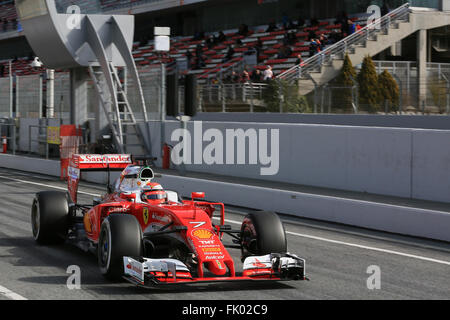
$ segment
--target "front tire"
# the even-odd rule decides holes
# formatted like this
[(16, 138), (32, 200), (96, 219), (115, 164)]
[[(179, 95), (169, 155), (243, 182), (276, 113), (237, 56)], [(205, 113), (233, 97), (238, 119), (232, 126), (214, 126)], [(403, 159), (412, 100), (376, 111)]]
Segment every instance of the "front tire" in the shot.
[(134, 216), (125, 214), (111, 214), (102, 223), (98, 245), (98, 264), (101, 272), (104, 277), (110, 280), (119, 280), (123, 274), (124, 270), (123, 261), (123, 256), (136, 257), (141, 257), (143, 252), (142, 235), (142, 230), (137, 220)]
[(278, 215), (272, 212), (260, 211), (262, 212), (257, 212), (251, 213), (244, 218), (241, 229), (241, 240), (242, 262), (249, 256), (261, 256), (273, 253), (287, 253), (287, 241), (284, 227)]
[(68, 231), (69, 219), (69, 203), (67, 194), (63, 192), (46, 191), (38, 193), (33, 201), (31, 213), (31, 221), (33, 236), (36, 242), (47, 245), (59, 244), (63, 243), (66, 239)]

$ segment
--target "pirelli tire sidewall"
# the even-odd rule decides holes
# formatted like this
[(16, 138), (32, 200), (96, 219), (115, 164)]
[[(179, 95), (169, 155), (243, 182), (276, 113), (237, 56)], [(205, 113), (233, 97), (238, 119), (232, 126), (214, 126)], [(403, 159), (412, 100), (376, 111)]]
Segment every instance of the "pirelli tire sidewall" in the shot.
[(125, 214), (112, 214), (103, 221), (100, 232), (97, 251), (98, 261), (98, 265), (102, 275), (111, 280), (120, 280), (124, 273), (123, 256), (135, 257), (142, 257), (143, 253), (143, 239), (141, 226), (137, 220), (133, 215)]
[(59, 244), (64, 242), (67, 237), (69, 225), (69, 202), (67, 193), (63, 192), (48, 191), (37, 193), (32, 205), (31, 214), (31, 220), (33, 236), (36, 241), (40, 244), (46, 245)]
[(249, 256), (260, 256), (275, 253), (287, 253), (287, 241), (285, 229), (278, 215), (272, 212), (264, 211), (250, 213), (250, 214), (245, 217), (241, 229), (242, 260)]

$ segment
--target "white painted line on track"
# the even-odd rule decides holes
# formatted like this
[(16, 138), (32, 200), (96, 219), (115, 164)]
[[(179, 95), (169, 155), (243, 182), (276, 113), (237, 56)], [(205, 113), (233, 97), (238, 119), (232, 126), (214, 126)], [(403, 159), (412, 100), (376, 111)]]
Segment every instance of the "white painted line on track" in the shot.
[(0, 296), (3, 296), (11, 300), (28, 300), (28, 299), (0, 285)]
[[(396, 255), (411, 258), (440, 264), (449, 265), (450, 267), (450, 262), (421, 256), (404, 253), (396, 251), (373, 247), (356, 244), (329, 239), (310, 235), (297, 233), (286, 231), (287, 234), (291, 235), (320, 241), (337, 244), (367, 250), (374, 251)], [(31, 184), (44, 187), (67, 191), (67, 189), (62, 187), (46, 184), (39, 183), (17, 179), (0, 175), (0, 178)], [(101, 195), (85, 192), (79, 191), (77, 192), (81, 194), (90, 195), (96, 197), (100, 197)], [(241, 225), (241, 222), (236, 221), (227, 219), (226, 222)]]
[[(367, 250), (374, 251), (391, 254), (401, 256), (407, 257), (420, 260), (436, 263), (442, 264), (450, 266), (450, 262), (421, 256), (409, 254), (391, 250), (373, 247), (356, 244), (345, 242), (315, 236), (287, 231), (286, 230), (286, 234), (320, 241), (331, 243), (348, 246)], [(241, 222), (236, 221), (227, 219), (225, 221), (229, 223), (241, 225)]]

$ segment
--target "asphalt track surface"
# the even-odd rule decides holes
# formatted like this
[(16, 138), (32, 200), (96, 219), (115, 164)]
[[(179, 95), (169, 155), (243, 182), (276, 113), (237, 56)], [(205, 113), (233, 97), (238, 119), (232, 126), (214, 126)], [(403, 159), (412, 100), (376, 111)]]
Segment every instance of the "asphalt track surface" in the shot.
[[(432, 241), (289, 217), (283, 217), (288, 237), (288, 250), (306, 259), (309, 281), (263, 284), (242, 284), (238, 283), (199, 285), (175, 288), (157, 289), (140, 289), (126, 283), (112, 283), (105, 280), (98, 271), (96, 257), (67, 244), (53, 247), (38, 246), (31, 237), (30, 208), (35, 192), (47, 190), (65, 190), (65, 184), (57, 179), (36, 174), (22, 173), (0, 168), (0, 300), (11, 299), (50, 299), (64, 300), (69, 299), (120, 300), (124, 299), (143, 300), (241, 300), (322, 299), (450, 299), (450, 244)], [(78, 265), (81, 269), (81, 290), (69, 290), (66, 285), (69, 275), (65, 272), (70, 265)], [(368, 267), (374, 265), (379, 266), (381, 273), (381, 290), (369, 290), (367, 286)], [(80, 202), (91, 202), (94, 195), (104, 193), (102, 186), (83, 183), (80, 188)], [(236, 208), (227, 211), (227, 222), (237, 229), (244, 217)], [(242, 267), (237, 249), (229, 249), (237, 264), (237, 269)]]

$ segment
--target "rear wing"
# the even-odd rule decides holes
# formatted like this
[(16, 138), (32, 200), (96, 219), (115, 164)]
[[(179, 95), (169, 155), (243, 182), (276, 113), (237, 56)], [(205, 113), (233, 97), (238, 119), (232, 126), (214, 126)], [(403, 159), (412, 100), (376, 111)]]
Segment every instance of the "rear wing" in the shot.
[(132, 155), (106, 155), (84, 154), (75, 154), (70, 161), (68, 169), (68, 189), (71, 199), (75, 203), (77, 203), (77, 194), (79, 181), (81, 178), (81, 174), (83, 171), (100, 172), (108, 172), (108, 184), (109, 182), (109, 173), (112, 171), (122, 171), (134, 163)]

